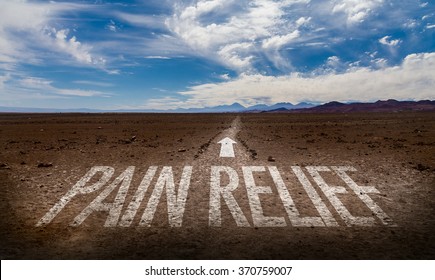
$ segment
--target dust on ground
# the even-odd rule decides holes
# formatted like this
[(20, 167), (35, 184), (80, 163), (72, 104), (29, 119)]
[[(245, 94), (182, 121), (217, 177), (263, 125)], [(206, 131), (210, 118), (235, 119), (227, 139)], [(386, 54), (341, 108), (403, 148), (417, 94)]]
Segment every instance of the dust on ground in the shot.
[[(404, 112), (384, 114), (175, 114), (0, 114), (0, 184), (1, 192), (0, 215), (0, 255), (2, 259), (433, 259), (435, 255), (434, 189), (435, 185), (435, 113)], [(164, 166), (172, 166), (177, 186), (184, 166), (191, 166), (193, 170), (181, 227), (169, 227), (166, 193), (161, 197), (150, 227), (139, 226), (140, 214), (135, 217), (130, 227), (104, 227), (107, 211), (94, 212), (78, 227), (69, 226), (74, 218), (99, 195), (101, 191), (75, 197), (47, 226), (35, 227), (37, 223), (64, 194), (93, 166), (112, 166), (115, 170), (114, 179), (130, 166), (135, 166), (133, 178), (123, 207), (125, 211), (149, 166), (158, 166), (158, 174)], [(301, 216), (319, 216), (317, 212), (292, 171), (292, 167), (299, 167), (307, 174), (306, 166), (351, 166), (357, 170), (349, 173), (358, 185), (375, 187), (380, 193), (369, 195), (392, 220), (396, 226), (386, 226), (379, 222), (373, 227), (348, 226), (315, 183), (312, 177), (308, 178), (337, 222), (338, 227), (293, 227), (271, 177), (267, 171), (271, 165), (277, 168)], [(209, 226), (210, 190), (211, 166), (230, 166), (237, 174), (240, 186), (232, 193), (249, 227), (239, 227), (225, 202), (221, 201), (221, 227)], [(255, 227), (244, 180), (243, 166), (264, 167), (264, 172), (255, 172), (256, 185), (270, 187), (272, 193), (260, 195), (263, 214), (285, 224), (279, 227)], [(336, 195), (353, 215), (367, 216), (373, 215), (357, 197), (349, 193)], [(218, 141), (228, 136), (237, 142), (234, 146), (235, 158), (220, 158)], [(331, 172), (321, 172), (328, 185), (344, 185)], [(151, 197), (156, 177), (145, 194), (145, 200)], [(222, 187), (231, 179), (222, 176)], [(116, 191), (106, 199), (113, 202)], [(145, 201), (137, 213), (142, 213), (146, 205)]]

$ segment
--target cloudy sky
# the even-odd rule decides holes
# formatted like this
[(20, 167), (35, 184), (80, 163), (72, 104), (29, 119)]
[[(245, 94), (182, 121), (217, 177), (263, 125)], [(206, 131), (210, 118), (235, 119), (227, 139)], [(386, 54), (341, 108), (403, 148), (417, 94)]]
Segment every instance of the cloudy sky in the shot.
[(180, 1), (158, 0), (112, 1), (100, 0), (62, 1), (0, 0), (0, 106), (56, 108), (139, 109), (165, 109), (213, 106), (238, 102), (245, 106), (283, 102), (373, 101), (392, 98), (402, 100), (435, 99), (435, 5), (434, 1), (376, 0), (249, 0), (212, 0)]

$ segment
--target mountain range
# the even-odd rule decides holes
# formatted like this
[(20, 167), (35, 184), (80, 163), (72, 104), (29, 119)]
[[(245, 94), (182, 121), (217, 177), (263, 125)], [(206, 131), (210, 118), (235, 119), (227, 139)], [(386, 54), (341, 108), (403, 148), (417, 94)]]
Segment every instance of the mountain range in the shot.
[(195, 108), (191, 108), (185, 109), (183, 108), (167, 110), (139, 109), (103, 110), (82, 108), (76, 109), (55, 109), (33, 108), (11, 107), (4, 107), (0, 106), (0, 112), (31, 113), (53, 113), (57, 112), (66, 113), (70, 112), (85, 113), (108, 113), (112, 112), (116, 113), (131, 112), (140, 113), (138, 112), (163, 113), (220, 113), (243, 112), (256, 112), (269, 111), (277, 109), (284, 109), (289, 110), (306, 108), (310, 108), (316, 106), (316, 104), (308, 103), (303, 102), (295, 105), (291, 103), (277, 103), (273, 105), (260, 104), (248, 107), (243, 106), (239, 103), (234, 103), (230, 105), (221, 105), (213, 107)]
[(416, 101), (399, 101), (392, 99), (382, 101), (380, 100), (373, 103), (351, 103), (347, 104), (334, 101), (321, 105), (310, 108), (306, 108), (293, 110), (281, 110), (281, 112), (302, 113), (341, 113), (364, 112), (390, 112), (413, 111), (435, 111), (435, 101), (426, 100)]
[(304, 102), (295, 104), (284, 102), (271, 105), (262, 104), (246, 107), (238, 103), (234, 103), (230, 105), (221, 105), (213, 107), (183, 109), (161, 110), (133, 109), (135, 110), (103, 110), (82, 108), (78, 109), (57, 109), (35, 108), (9, 107), (0, 106), (0, 112), (23, 113), (114, 113), (126, 113), (130, 112), (137, 113), (235, 113), (239, 112), (254, 113), (339, 113), (362, 112), (386, 112), (409, 111), (435, 111), (435, 101), (426, 100), (418, 101), (399, 101), (392, 99), (382, 101), (381, 100), (371, 103), (342, 103), (334, 101), (320, 105), (312, 103), (308, 103)]

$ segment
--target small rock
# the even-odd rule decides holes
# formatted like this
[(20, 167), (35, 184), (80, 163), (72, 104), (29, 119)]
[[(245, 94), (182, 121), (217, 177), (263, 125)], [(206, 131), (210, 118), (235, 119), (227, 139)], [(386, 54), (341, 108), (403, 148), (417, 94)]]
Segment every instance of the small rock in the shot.
[(96, 129), (102, 129), (102, 127), (100, 126)]
[(269, 162), (275, 162), (275, 158), (271, 156), (269, 156), (268, 159)]
[(10, 169), (10, 167), (5, 163), (0, 163), (0, 168), (5, 169)]
[(130, 140), (131, 140), (131, 142), (135, 141), (136, 140), (136, 136), (132, 136)]
[(130, 144), (133, 142), (130, 140), (119, 140), (118, 143), (121, 144)]
[(54, 165), (51, 163), (39, 163), (37, 167), (40, 168), (44, 168), (51, 167)]
[(178, 152), (186, 152), (186, 149), (185, 148), (182, 148), (178, 149)]
[(419, 171), (424, 171), (430, 169), (430, 167), (424, 165), (419, 163), (415, 169), (417, 169)]

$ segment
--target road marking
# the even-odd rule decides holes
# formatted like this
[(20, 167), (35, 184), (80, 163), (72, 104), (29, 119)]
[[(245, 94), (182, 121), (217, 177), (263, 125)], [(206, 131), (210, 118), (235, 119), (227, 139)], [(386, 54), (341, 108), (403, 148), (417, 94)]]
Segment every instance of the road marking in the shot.
[(129, 227), (131, 224), (136, 214), (138, 209), (144, 198), (146, 192), (156, 172), (158, 167), (156, 166), (153, 166), (149, 167), (147, 172), (140, 184), (128, 207), (126, 211), (122, 217), (120, 223), (119, 221), (119, 225), (125, 227)]
[[(310, 175), (305, 175), (301, 166), (291, 166), (292, 171), (314, 205), (320, 216), (304, 216), (300, 214), (288, 189), (276, 166), (241, 166), (243, 182), (240, 182), (238, 173), (234, 168), (227, 166), (211, 166), (210, 182), (209, 227), (222, 227), (222, 204), (225, 203), (237, 225), (241, 227), (285, 227), (287, 223), (284, 217), (276, 216), (266, 216), (263, 210), (260, 199), (267, 195), (273, 195), (272, 186), (260, 186), (256, 184), (254, 173), (264, 173), (257, 175), (266, 176), (265, 172), (269, 172), (291, 224), (296, 227), (335, 227), (339, 225), (309, 180), (313, 180), (347, 226), (375, 226), (377, 217), (384, 226), (396, 226), (388, 215), (367, 194), (380, 192), (373, 186), (360, 186), (346, 173), (358, 171), (353, 166), (308, 166), (304, 168)], [(70, 226), (80, 226), (93, 212), (108, 212), (104, 227), (130, 227), (158, 170), (158, 166), (150, 166), (122, 215), (123, 208), (135, 171), (135, 166), (130, 166), (112, 181), (110, 180), (114, 173), (114, 168), (109, 166), (94, 166), (37, 222), (37, 227), (49, 224), (75, 196), (86, 195), (101, 190), (100, 194), (74, 218)], [(166, 200), (169, 226), (181, 228), (193, 171), (193, 166), (184, 167), (177, 187), (175, 180), (172, 166), (163, 166), (150, 196), (138, 225), (150, 227), (164, 191), (166, 195)], [(373, 212), (371, 216), (357, 216), (349, 211), (340, 199), (347, 193), (353, 193)], [(245, 213), (239, 205), (235, 195), (238, 186), (245, 186), (249, 207)], [(330, 172), (345, 183), (349, 191), (343, 186), (328, 185), (320, 172)], [(245, 214), (251, 212), (252, 226)], [(288, 183), (291, 189), (293, 184), (290, 180)]]
[(322, 218), (327, 227), (332, 227), (339, 226), (339, 225), (330, 212), (325, 204), (322, 200), (317, 192), (312, 185), (300, 166), (292, 166), (293, 173), (294, 173), (310, 198), (315, 207)]
[(181, 227), (183, 215), (184, 213), (188, 190), (190, 186), (192, 171), (192, 166), (185, 166), (182, 173), (177, 194), (175, 190), (175, 185), (172, 167), (166, 165), (162, 170), (150, 199), (139, 223), (140, 226), (145, 226), (150, 227), (164, 188), (166, 186), (167, 204), (169, 224), (172, 227)]
[[(37, 227), (42, 226), (51, 222), (53, 218), (57, 216), (61, 211), (72, 199), (74, 197), (79, 194), (88, 194), (100, 189), (104, 185), (107, 183), (112, 176), (114, 172), (114, 168), (107, 166), (94, 166), (60, 199), (58, 203), (53, 206), (40, 220), (36, 225)], [(101, 172), (103, 173), (102, 177), (95, 183), (89, 186), (85, 187), (85, 186), (96, 174)]]
[(318, 227), (324, 227), (325, 225), (323, 222), (321, 217), (301, 217), (301, 216), (282, 178), (276, 166), (268, 166), (269, 171), (276, 186), (280, 197), (282, 201), (291, 223), (295, 227), (309, 227), (313, 226)]
[[(133, 175), (135, 168), (134, 166), (130, 166), (120, 175), (107, 187), (74, 219), (74, 221), (69, 225), (74, 226), (79, 226), (88, 216), (94, 212), (101, 211), (108, 211), (109, 213), (104, 226), (107, 227), (114, 227), (118, 222), (123, 206)], [(103, 201), (120, 185), (121, 185), (115, 198), (114, 202), (111, 203)]]
[[(223, 198), (236, 222), (239, 227), (251, 227), (248, 221), (234, 197), (232, 193), (239, 185), (239, 181), (237, 173), (233, 168), (225, 166), (211, 166), (211, 176), (210, 180), (211, 184), (210, 195), (209, 223), (209, 226), (220, 227), (221, 225), (221, 197)], [(221, 173), (226, 172), (229, 178), (229, 182), (226, 187), (221, 187)]]
[(373, 186), (360, 186), (355, 183), (349, 176), (346, 171), (356, 172), (358, 170), (351, 166), (341, 166), (343, 167), (332, 166), (332, 168), (354, 192), (371, 210), (381, 221), (384, 225), (393, 227), (397, 226), (387, 214), (366, 194), (369, 193), (374, 193), (379, 194), (380, 192)]
[(233, 144), (234, 144), (238, 143), (228, 137), (225, 138), (218, 142), (218, 144), (221, 144), (220, 157), (235, 157), (233, 146)]
[(248, 200), (250, 205), (252, 216), (253, 222), (256, 227), (284, 227), (287, 225), (283, 217), (276, 217), (264, 216), (263, 210), (261, 204), (259, 194), (272, 194), (272, 189), (268, 186), (257, 186), (255, 182), (253, 172), (265, 172), (266, 170), (264, 166), (243, 166), (242, 170), (248, 195)]
[[(325, 195), (329, 200), (348, 227), (349, 226), (371, 226), (375, 225), (375, 221), (374, 217), (361, 217), (353, 216), (340, 200), (336, 194), (344, 194), (348, 193), (344, 187), (340, 186), (334, 186), (328, 185), (322, 177), (319, 172), (331, 172), (331, 169), (325, 166), (310, 166), (306, 168), (314, 180)], [(342, 171), (339, 175), (344, 179), (350, 179), (349, 177), (345, 177), (344, 171), (348, 169), (338, 169), (338, 171)], [(349, 181), (345, 183), (352, 185), (353, 183)], [(361, 188), (357, 188), (362, 192), (365, 191)], [(370, 189), (371, 193), (375, 190)]]

